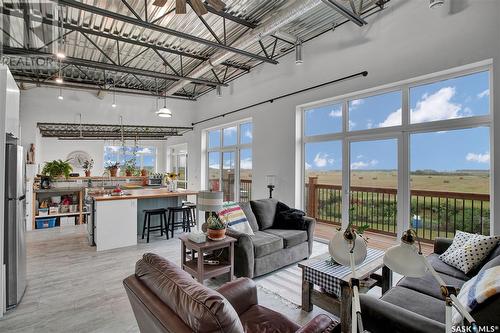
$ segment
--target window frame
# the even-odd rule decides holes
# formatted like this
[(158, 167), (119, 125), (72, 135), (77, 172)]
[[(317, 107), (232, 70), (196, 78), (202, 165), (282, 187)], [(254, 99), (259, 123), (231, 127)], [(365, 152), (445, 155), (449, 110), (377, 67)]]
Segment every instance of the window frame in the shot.
[[(253, 137), (251, 143), (247, 143), (245, 144), (241, 143), (241, 124), (252, 123), (252, 136), (254, 130), (252, 118), (246, 118), (241, 120), (228, 123), (214, 127), (205, 129), (203, 134), (205, 143), (203, 148), (206, 162), (204, 166), (205, 174), (205, 180), (206, 188), (209, 188), (210, 184), (209, 175), (209, 153), (219, 152), (219, 164), (220, 175), (219, 182), (222, 187), (223, 163), (223, 153), (228, 152), (235, 152), (235, 174), (238, 177), (235, 179), (234, 192), (234, 201), (240, 201), (240, 172), (241, 150), (246, 149), (250, 149), (252, 152), (252, 163), (253, 161)], [(236, 127), (237, 129), (236, 135), (237, 135), (236, 145), (224, 146), (223, 137), (223, 131), (225, 128)], [(214, 148), (209, 148), (209, 132), (215, 131), (219, 130), (221, 146)], [(252, 171), (253, 169), (253, 162), (252, 164)]]
[[(154, 153), (152, 154), (148, 154), (142, 156), (153, 156), (154, 158), (153, 172), (157, 172), (158, 168), (158, 147), (152, 144), (150, 145), (137, 145), (138, 149), (150, 148), (154, 149)], [(102, 152), (103, 160), (103, 169), (107, 168), (106, 167), (106, 161), (104, 160), (104, 156), (106, 152), (106, 147), (120, 147), (120, 151), (122, 150), (122, 147), (135, 148), (135, 145), (120, 145), (108, 144), (104, 144), (103, 147), (103, 154)], [(121, 160), (123, 158), (124, 158), (123, 153), (124, 152), (118, 152), (118, 162), (120, 163), (120, 167), (123, 167)], [(144, 168), (144, 165), (140, 165), (136, 164), (136, 165), (139, 169), (140, 170)], [(143, 159), (139, 159), (137, 155), (136, 158), (136, 162)]]
[[(494, 146), (494, 134), (492, 130), (494, 107), (493, 103), (494, 89), (492, 59), (385, 85), (297, 106), (297, 121), (301, 122), (296, 127), (296, 132), (300, 139), (297, 142), (296, 149), (301, 149), (296, 159), (296, 200), (304, 210), (305, 166), (305, 144), (313, 142), (342, 140), (342, 225), (345, 229), (349, 222), (349, 205), (344, 203), (349, 203), (350, 157), (350, 143), (356, 141), (376, 140), (386, 138), (396, 138), (398, 142), (398, 191), (397, 236), (400, 237), (403, 231), (409, 228), (410, 209), (410, 135), (412, 134), (482, 127), (488, 127), (490, 134), (490, 155), (493, 162)], [(411, 88), (478, 73), (489, 71), (489, 114), (417, 123), (410, 123), (410, 92)], [(349, 131), (349, 101), (396, 91), (402, 91), (402, 125)], [(342, 103), (342, 132), (312, 136), (305, 136), (305, 111), (317, 107)], [(494, 208), (493, 163), (490, 163), (490, 232), (493, 232)]]

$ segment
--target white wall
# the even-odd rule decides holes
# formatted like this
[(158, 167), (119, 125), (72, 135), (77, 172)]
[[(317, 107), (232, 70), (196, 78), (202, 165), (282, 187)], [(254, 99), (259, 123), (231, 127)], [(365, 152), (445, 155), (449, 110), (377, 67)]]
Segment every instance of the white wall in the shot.
[[(353, 24), (347, 24), (303, 45), (305, 63), (301, 66), (295, 66), (293, 53), (281, 59), (279, 66), (263, 65), (231, 84), (230, 88), (223, 89), (224, 96), (221, 100), (212, 93), (202, 98), (196, 104), (196, 118), (200, 120), (280, 95), (365, 70), (369, 72), (368, 78), (359, 78), (307, 92), (198, 125), (193, 133), (186, 138), (189, 145), (189, 175), (200, 175), (201, 134), (203, 129), (253, 116), (254, 131), (253, 174), (253, 198), (261, 198), (267, 195), (265, 175), (274, 174), (278, 176), (275, 196), (289, 204), (295, 204), (295, 114), (297, 105), (358, 91), (492, 58), (494, 62), (494, 105), (500, 105), (500, 45), (498, 37), (500, 22), (497, 17), (500, 10), (500, 2), (492, 0), (473, 1), (459, 0), (447, 1), (443, 8), (430, 10), (427, 1), (414, 1), (392, 0), (385, 10), (367, 19), (369, 25), (360, 28)], [(496, 154), (492, 164), (500, 166), (500, 143), (493, 146)], [(495, 190), (500, 196), (500, 176), (494, 178)], [(500, 116), (496, 116), (494, 132), (500, 131)], [(190, 181), (195, 188), (201, 184), (199, 177)], [(500, 203), (494, 209), (500, 217)], [(500, 233), (500, 223), (496, 223), (496, 234)]]
[[(65, 159), (69, 153), (75, 150), (87, 151), (96, 163), (92, 172), (96, 176), (103, 174), (103, 153), (104, 141), (64, 141), (53, 138), (41, 138), (36, 126), (37, 122), (79, 122), (79, 114), (81, 114), (83, 123), (119, 124), (122, 115), (124, 125), (133, 124), (146, 125), (185, 126), (191, 123), (193, 113), (188, 111), (194, 106), (194, 102), (168, 99), (167, 103), (174, 113), (174, 118), (160, 118), (155, 115), (156, 107), (156, 99), (152, 97), (135, 96), (116, 94), (117, 107), (112, 109), (112, 95), (107, 95), (103, 100), (96, 98), (96, 92), (92, 92), (73, 90), (63, 90), (64, 100), (58, 100), (59, 89), (49, 88), (35, 88), (21, 92), (21, 125), (23, 133), (22, 145), (28, 150), (30, 143), (35, 143), (36, 149), (35, 161), (42, 168), (44, 162), (56, 159)], [(156, 146), (158, 150), (158, 170), (164, 170), (166, 166), (166, 155), (165, 150), (166, 144), (158, 141), (154, 142), (140, 141), (139, 144)], [(113, 144), (109, 140), (106, 144)]]

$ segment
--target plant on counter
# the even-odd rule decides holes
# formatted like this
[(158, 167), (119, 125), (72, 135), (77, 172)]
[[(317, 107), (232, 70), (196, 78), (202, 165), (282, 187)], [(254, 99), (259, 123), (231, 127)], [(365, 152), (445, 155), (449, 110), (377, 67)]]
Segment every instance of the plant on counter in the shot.
[(124, 165), (125, 167), (125, 172), (126, 176), (132, 176), (137, 174), (136, 159), (134, 158), (130, 158), (132, 159), (126, 160)]
[(46, 162), (43, 168), (42, 173), (43, 175), (48, 176), (52, 179), (55, 179), (64, 176), (65, 178), (69, 178), (69, 176), (73, 169), (69, 162), (66, 160), (67, 161), (59, 160), (55, 160), (50, 162)]
[(88, 160), (86, 160), (82, 163), (82, 167), (85, 173), (86, 178), (87, 177), (90, 177), (91, 173), (91, 169), (93, 168), (94, 164), (94, 160), (92, 159)]
[(118, 172), (119, 166), (120, 168), (120, 163), (118, 162), (110, 162), (112, 161), (108, 162), (105, 168), (109, 171), (111, 177), (116, 177)]

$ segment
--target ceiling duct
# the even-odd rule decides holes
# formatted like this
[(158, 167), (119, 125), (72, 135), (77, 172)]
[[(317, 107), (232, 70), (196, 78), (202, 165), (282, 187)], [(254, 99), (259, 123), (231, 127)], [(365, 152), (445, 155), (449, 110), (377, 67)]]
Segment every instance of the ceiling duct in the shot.
[[(275, 32), (285, 25), (295, 20), (304, 14), (318, 6), (323, 1), (319, 0), (296, 0), (291, 4), (275, 13), (272, 14), (262, 20), (263, 23), (233, 45), (231, 46), (239, 49), (244, 49), (257, 42), (263, 37), (273, 34)], [(234, 53), (223, 50), (217, 52), (205, 62), (205, 64), (190, 74), (190, 77), (194, 78), (198, 78), (230, 58)], [(180, 80), (165, 92), (167, 95), (171, 95), (186, 86), (190, 82), (185, 80)]]

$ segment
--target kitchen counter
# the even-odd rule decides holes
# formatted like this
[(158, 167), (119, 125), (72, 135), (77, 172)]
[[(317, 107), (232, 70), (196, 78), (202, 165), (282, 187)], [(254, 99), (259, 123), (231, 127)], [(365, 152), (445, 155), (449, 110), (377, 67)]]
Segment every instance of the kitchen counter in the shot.
[(180, 189), (174, 192), (170, 192), (165, 188), (151, 188), (149, 189), (139, 189), (123, 190), (121, 195), (114, 195), (106, 194), (94, 195), (92, 196), (95, 201), (123, 200), (136, 199), (147, 199), (164, 198), (184, 196), (191, 195), (196, 195), (199, 193), (197, 191), (193, 191)]

